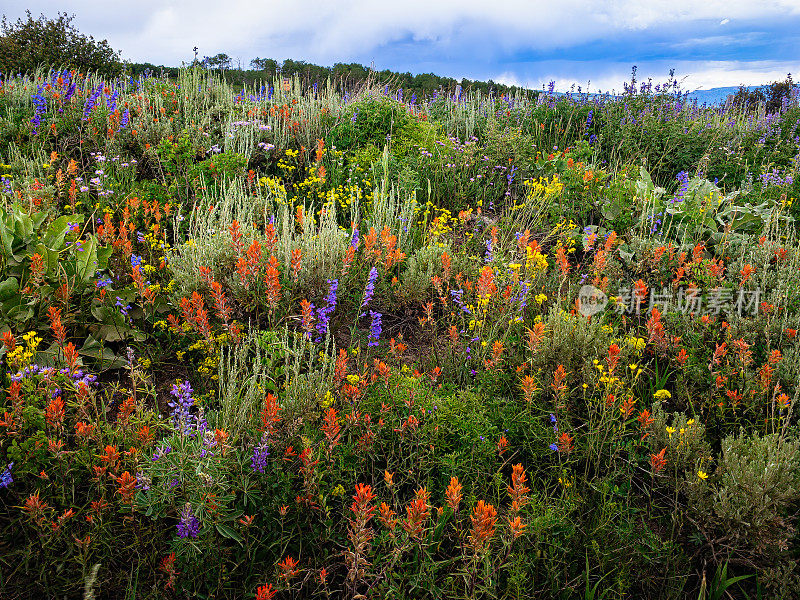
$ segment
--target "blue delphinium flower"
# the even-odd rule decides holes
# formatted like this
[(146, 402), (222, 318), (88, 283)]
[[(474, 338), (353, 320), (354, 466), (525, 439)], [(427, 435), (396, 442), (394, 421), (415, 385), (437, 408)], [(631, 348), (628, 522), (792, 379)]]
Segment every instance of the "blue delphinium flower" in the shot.
[(672, 204), (680, 203), (684, 200), (684, 196), (688, 188), (689, 180), (689, 175), (686, 171), (682, 171), (676, 175), (676, 181), (680, 184), (677, 192), (675, 197), (671, 201)]
[(32, 101), (34, 105), (34, 116), (31, 120), (33, 127), (32, 134), (37, 135), (38, 133), (37, 129), (41, 122), (41, 117), (47, 110), (47, 104), (46, 100), (42, 94), (43, 86), (39, 86), (36, 94), (32, 95)]
[(99, 84), (98, 86), (87, 99), (84, 105), (83, 120), (87, 120), (103, 90), (103, 84)]
[(365, 294), (360, 308), (365, 308), (371, 299), (374, 293), (374, 288), (378, 274), (377, 268), (373, 266), (369, 274), (368, 281), (365, 288)]
[(120, 124), (119, 131), (123, 130), (124, 128), (128, 126), (130, 115), (130, 113), (129, 108), (126, 108), (122, 116)]
[(370, 333), (368, 339), (368, 346), (378, 346), (379, 344), (378, 340), (381, 334), (382, 327), (381, 322), (381, 313), (370, 311), (371, 322), (370, 329)]
[(122, 298), (117, 296), (115, 306), (119, 307), (121, 312), (124, 316), (128, 316), (128, 312), (131, 308), (130, 304), (125, 304)]
[(317, 330), (320, 335), (318, 337), (316, 341), (320, 341), (322, 337), (327, 333), (331, 314), (335, 310), (336, 304), (336, 297), (338, 286), (338, 280), (327, 280), (329, 286), (329, 290), (325, 299), (326, 303), (326, 306), (319, 308), (317, 312)]

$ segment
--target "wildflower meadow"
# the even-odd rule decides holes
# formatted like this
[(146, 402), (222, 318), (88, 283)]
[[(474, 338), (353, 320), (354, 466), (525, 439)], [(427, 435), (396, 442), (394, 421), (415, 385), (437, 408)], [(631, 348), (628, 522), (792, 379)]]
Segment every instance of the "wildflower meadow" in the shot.
[(504, 95), (446, 88), (424, 98), (368, 83), (353, 91), (281, 78), (239, 87), (198, 66), (181, 69), (177, 78), (125, 74), (109, 78), (58, 68), (0, 79), (0, 598), (402, 599), (421, 598), (800, 598), (800, 438), (797, 421), (800, 380), (800, 115), (796, 86), (780, 106), (699, 106), (682, 96), (674, 83), (630, 83), (619, 97), (530, 91)]

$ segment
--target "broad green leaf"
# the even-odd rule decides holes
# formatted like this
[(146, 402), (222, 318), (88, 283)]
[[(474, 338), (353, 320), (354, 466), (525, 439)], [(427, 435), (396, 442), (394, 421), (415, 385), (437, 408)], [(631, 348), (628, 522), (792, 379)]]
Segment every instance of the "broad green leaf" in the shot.
[(216, 529), (222, 536), (227, 538), (232, 539), (240, 543), (243, 541), (240, 535), (232, 528), (227, 525), (216, 523)]
[(81, 223), (83, 220), (83, 215), (63, 215), (52, 222), (45, 233), (42, 239), (43, 243), (49, 248), (56, 250), (62, 249), (64, 239), (69, 231), (70, 224)]
[(97, 244), (94, 235), (88, 235), (86, 239), (82, 244), (81, 250), (75, 250), (77, 266), (76, 273), (79, 278), (85, 283), (96, 273), (98, 267), (97, 254)]
[(6, 301), (19, 291), (19, 283), (16, 277), (10, 277), (1, 282), (0, 283), (0, 302)]

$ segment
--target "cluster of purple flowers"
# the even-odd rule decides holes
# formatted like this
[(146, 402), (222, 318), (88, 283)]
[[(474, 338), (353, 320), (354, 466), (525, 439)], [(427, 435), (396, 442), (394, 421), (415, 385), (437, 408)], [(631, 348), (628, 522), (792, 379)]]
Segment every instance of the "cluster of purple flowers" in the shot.
[(783, 178), (778, 170), (773, 167), (772, 171), (760, 175), (760, 178), (763, 188), (772, 187), (779, 187), (791, 185), (793, 184), (793, 177), (789, 172)]
[(528, 281), (520, 281), (520, 291), (513, 296), (509, 298), (509, 302), (519, 302), (519, 308), (522, 309), (526, 308), (527, 304), (527, 297), (530, 290), (530, 285)]
[(187, 503), (181, 513), (180, 519), (177, 525), (178, 535), (182, 538), (197, 538), (200, 527), (200, 520), (194, 515), (191, 504)]
[[(366, 285), (364, 298), (360, 307), (361, 308), (365, 308), (371, 299), (374, 293), (374, 287), (377, 279), (378, 273), (377, 268), (373, 266), (370, 271), (367, 284)], [(360, 316), (364, 316), (363, 314)]]
[(113, 94), (106, 98), (106, 103), (107, 109), (111, 112), (115, 112), (117, 105), (117, 101), (119, 94), (118, 90), (114, 90)]
[(173, 384), (170, 394), (176, 399), (168, 403), (172, 411), (171, 415), (175, 425), (182, 434), (188, 435), (194, 437), (197, 432), (204, 432), (208, 426), (201, 414), (194, 415), (191, 410), (195, 403), (193, 396), (192, 398), (193, 390), (188, 380), (178, 384)]
[(42, 94), (43, 86), (39, 86), (35, 95), (31, 96), (34, 107), (34, 117), (30, 120), (33, 127), (32, 134), (37, 136), (38, 132), (37, 129), (41, 122), (41, 117), (47, 110), (47, 104), (46, 100)]
[(262, 438), (261, 442), (253, 448), (253, 455), (251, 459), (251, 465), (254, 472), (264, 473), (267, 465), (267, 459), (270, 455), (268, 448), (267, 439)]
[[(554, 414), (550, 414), (550, 421), (553, 426), (553, 430), (554, 434), (558, 434), (557, 420)], [(549, 448), (553, 451), (558, 451), (558, 445), (555, 443), (550, 443)]]
[(119, 131), (123, 130), (124, 128), (128, 126), (130, 117), (130, 112), (129, 108), (126, 108), (122, 116), (120, 123)]
[[(76, 386), (83, 384), (87, 386), (97, 385), (97, 376), (89, 373), (85, 373), (81, 368), (71, 373), (69, 368), (64, 368), (57, 370), (52, 367), (43, 367), (35, 364), (27, 367), (15, 374), (10, 374), (10, 380), (18, 382), (31, 377), (39, 376), (45, 379), (52, 377), (58, 374), (68, 376)], [(61, 394), (61, 389), (55, 388), (51, 394), (54, 397)]]
[(512, 186), (515, 179), (515, 175), (517, 170), (518, 170), (516, 166), (512, 165), (508, 171), (506, 176), (507, 180), (507, 189), (505, 193), (505, 197), (510, 197), (511, 193)]
[(143, 471), (139, 470), (136, 474), (137, 483), (135, 488), (140, 490), (145, 491), (149, 490), (152, 482), (149, 476), (145, 475)]
[(117, 295), (115, 306), (119, 308), (121, 313), (126, 317), (128, 316), (128, 312), (131, 308), (130, 304), (125, 304), (122, 298)]
[(677, 192), (675, 197), (671, 201), (672, 204), (681, 203), (684, 199), (685, 194), (688, 188), (689, 180), (689, 175), (686, 171), (682, 171), (676, 175), (676, 181), (680, 184)]
[(98, 86), (87, 99), (84, 105), (83, 120), (87, 120), (91, 112), (95, 106), (103, 90), (103, 85), (99, 84)]
[(13, 482), (13, 478), (11, 473), (14, 463), (12, 462), (7, 465), (5, 470), (0, 474), (0, 488), (6, 488), (10, 486)]
[(451, 290), (451, 295), (455, 304), (456, 304), (467, 314), (472, 314), (468, 307), (464, 304), (463, 299), (464, 289), (458, 289), (456, 290)]
[(329, 287), (329, 291), (325, 298), (326, 305), (317, 310), (317, 330), (319, 335), (316, 341), (321, 341), (322, 337), (327, 334), (329, 326), (330, 316), (335, 309), (337, 300), (336, 297), (338, 286), (338, 280), (335, 279), (331, 280), (327, 280)]
[(160, 445), (162, 446), (157, 447), (152, 457), (151, 456), (151, 461), (156, 461), (158, 460), (167, 454), (172, 450), (170, 446)]
[(375, 312), (370, 310), (371, 323), (370, 328), (370, 333), (368, 339), (368, 346), (371, 347), (380, 345), (378, 341), (382, 330), (381, 320), (382, 316), (381, 313)]

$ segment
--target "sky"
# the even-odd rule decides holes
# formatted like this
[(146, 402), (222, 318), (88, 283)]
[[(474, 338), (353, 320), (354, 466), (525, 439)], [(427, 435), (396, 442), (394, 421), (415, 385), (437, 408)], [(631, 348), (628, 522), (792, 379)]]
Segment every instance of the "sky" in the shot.
[(666, 82), (672, 68), (683, 90), (762, 84), (784, 79), (788, 73), (800, 75), (800, 0), (461, 0), (140, 0), (133, 2), (86, 0), (0, 0), (0, 12), (11, 20), (24, 16), (26, 10), (53, 18), (58, 11), (76, 15), (73, 25), (81, 32), (107, 41), (129, 61), (177, 66), (192, 59), (195, 45), (201, 58), (225, 52), (246, 68), (254, 57), (301, 60), (327, 66), (341, 61), (414, 74), (430, 72), (459, 79), (488, 80), (540, 89), (555, 80), (557, 90), (620, 91), (636, 64), (638, 81)]

